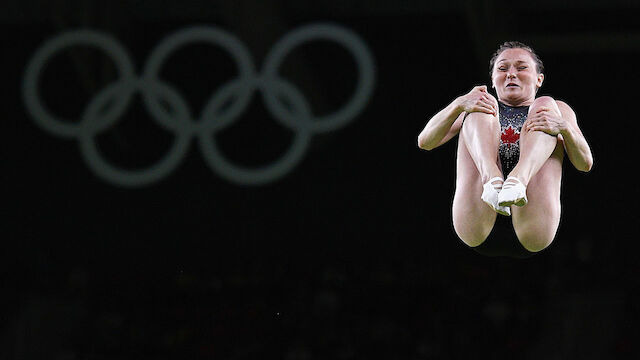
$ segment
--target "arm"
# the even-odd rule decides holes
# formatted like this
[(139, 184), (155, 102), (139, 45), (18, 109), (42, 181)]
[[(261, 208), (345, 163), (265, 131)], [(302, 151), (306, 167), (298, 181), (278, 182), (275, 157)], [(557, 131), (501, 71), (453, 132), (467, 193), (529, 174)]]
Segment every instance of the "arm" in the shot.
[(497, 101), (492, 95), (487, 92), (486, 86), (475, 86), (468, 94), (458, 97), (451, 103), (432, 117), (418, 136), (418, 147), (427, 150), (431, 150), (445, 143), (456, 135), (460, 131), (464, 117), (466, 113), (475, 112), (483, 112), (496, 115), (498, 111), (498, 106)]
[(465, 114), (454, 101), (436, 114), (430, 119), (418, 137), (418, 147), (425, 150), (431, 150), (442, 145), (455, 136), (459, 132)]
[(564, 147), (571, 162), (575, 168), (581, 171), (587, 172), (591, 170), (593, 164), (593, 160), (591, 150), (577, 123), (576, 115), (572, 109), (565, 103), (561, 101), (556, 101), (564, 119), (566, 124), (565, 128), (559, 132), (564, 143)]
[(564, 147), (571, 162), (577, 170), (586, 172), (591, 170), (593, 162), (591, 150), (578, 125), (575, 113), (566, 103), (556, 100), (560, 114), (548, 108), (540, 108), (532, 121), (528, 125), (528, 129), (536, 131), (542, 131), (554, 136), (558, 136), (559, 140), (563, 142)]

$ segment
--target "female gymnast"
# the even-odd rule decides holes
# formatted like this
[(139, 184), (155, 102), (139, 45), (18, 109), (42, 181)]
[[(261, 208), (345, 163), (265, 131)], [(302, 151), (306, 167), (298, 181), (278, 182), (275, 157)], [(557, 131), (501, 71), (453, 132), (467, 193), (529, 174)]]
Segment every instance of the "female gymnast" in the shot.
[[(553, 240), (559, 226), (561, 209), (560, 196), (563, 157), (565, 150), (574, 168), (587, 173), (592, 167), (593, 161), (590, 148), (578, 125), (574, 111), (566, 103), (547, 96), (535, 97), (544, 80), (543, 64), (532, 48), (520, 42), (504, 42), (494, 54), (490, 61), (491, 82), (499, 100), (489, 93), (486, 86), (476, 86), (468, 93), (459, 97), (432, 117), (418, 136), (418, 145), (421, 149), (433, 150), (460, 133), (457, 147), (456, 186), (452, 207), (453, 223), (456, 234), (467, 245), (482, 254), (491, 256), (528, 257), (548, 247)], [(506, 229), (508, 234), (499, 232), (488, 238), (495, 226)], [(509, 215), (512, 220), (512, 226), (503, 222)]]

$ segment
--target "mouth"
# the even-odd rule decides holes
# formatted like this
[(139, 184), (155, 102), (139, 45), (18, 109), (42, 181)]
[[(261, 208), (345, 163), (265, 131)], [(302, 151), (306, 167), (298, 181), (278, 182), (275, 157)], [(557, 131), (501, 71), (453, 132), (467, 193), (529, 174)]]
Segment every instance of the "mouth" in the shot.
[(518, 87), (520, 86), (514, 83), (508, 83), (506, 87), (509, 88), (514, 87)]

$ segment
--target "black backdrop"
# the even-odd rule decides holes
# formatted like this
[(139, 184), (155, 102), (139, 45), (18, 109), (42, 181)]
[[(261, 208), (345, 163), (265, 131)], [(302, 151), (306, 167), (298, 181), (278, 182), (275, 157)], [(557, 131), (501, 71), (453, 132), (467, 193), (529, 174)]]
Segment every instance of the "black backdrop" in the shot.
[[(31, 2), (9, 5), (3, 19), (5, 86), (8, 90), (3, 135), (5, 233), (3, 237), (1, 359), (255, 359), (383, 358), (388, 359), (456, 359), (472, 354), (485, 357), (629, 359), (636, 353), (638, 286), (636, 201), (638, 191), (632, 165), (635, 158), (638, 36), (638, 6), (632, 2), (519, 5), (501, 1), (441, 3), (358, 1), (346, 4), (331, 2), (137, 2), (127, 5), (81, 2)], [(64, 32), (90, 28), (111, 35), (128, 51), (139, 74), (152, 48), (168, 36), (193, 25), (213, 26), (233, 34), (247, 46), (259, 71), (271, 47), (289, 31), (318, 22), (344, 27), (363, 39), (375, 63), (375, 84), (365, 107), (344, 127), (313, 136), (300, 162), (284, 175), (262, 185), (240, 185), (210, 170), (194, 139), (180, 165), (159, 180), (139, 187), (118, 186), (97, 175), (83, 160), (78, 140), (51, 135), (34, 121), (23, 96), (26, 66), (41, 45)], [(430, 116), (476, 84), (488, 84), (488, 59), (501, 41), (522, 40), (536, 48), (548, 69), (542, 92), (571, 104), (594, 153), (595, 165), (590, 174), (577, 172), (565, 157), (562, 193), (563, 216), (556, 240), (546, 251), (528, 260), (483, 257), (465, 247), (452, 232), (450, 209), (454, 187), (455, 140), (432, 152), (418, 150), (415, 138)], [(345, 48), (329, 41), (311, 41), (294, 49), (280, 67), (280, 75), (300, 89), (314, 114), (329, 114), (343, 106), (356, 87), (357, 65)], [(40, 94), (49, 109), (77, 124), (88, 102), (116, 78), (114, 65), (98, 50), (78, 46), (54, 56), (39, 78)], [(221, 152), (237, 164), (257, 168), (275, 160), (292, 145), (297, 133), (279, 124), (257, 94), (234, 123), (215, 135)], [(175, 135), (157, 126), (137, 96), (118, 123), (95, 138), (104, 157), (121, 168), (140, 169), (165, 156)], [(176, 52), (164, 66), (160, 77), (180, 92), (196, 117), (211, 94), (237, 75), (237, 64), (219, 47), (194, 44)]]

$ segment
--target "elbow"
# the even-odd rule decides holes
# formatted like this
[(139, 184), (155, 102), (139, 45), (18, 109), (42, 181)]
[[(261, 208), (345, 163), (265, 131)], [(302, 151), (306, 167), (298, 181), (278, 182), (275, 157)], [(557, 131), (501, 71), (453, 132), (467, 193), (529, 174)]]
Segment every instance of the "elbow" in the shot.
[(420, 149), (429, 151), (435, 148), (433, 146), (426, 144), (418, 142), (418, 146)]
[(579, 171), (587, 173), (588, 172), (590, 172), (593, 166), (593, 161), (590, 157), (588, 160), (583, 163), (581, 167), (578, 168)]
[(419, 136), (417, 142), (418, 148), (429, 151), (435, 148), (435, 146), (434, 146), (428, 142), (421, 136)]

